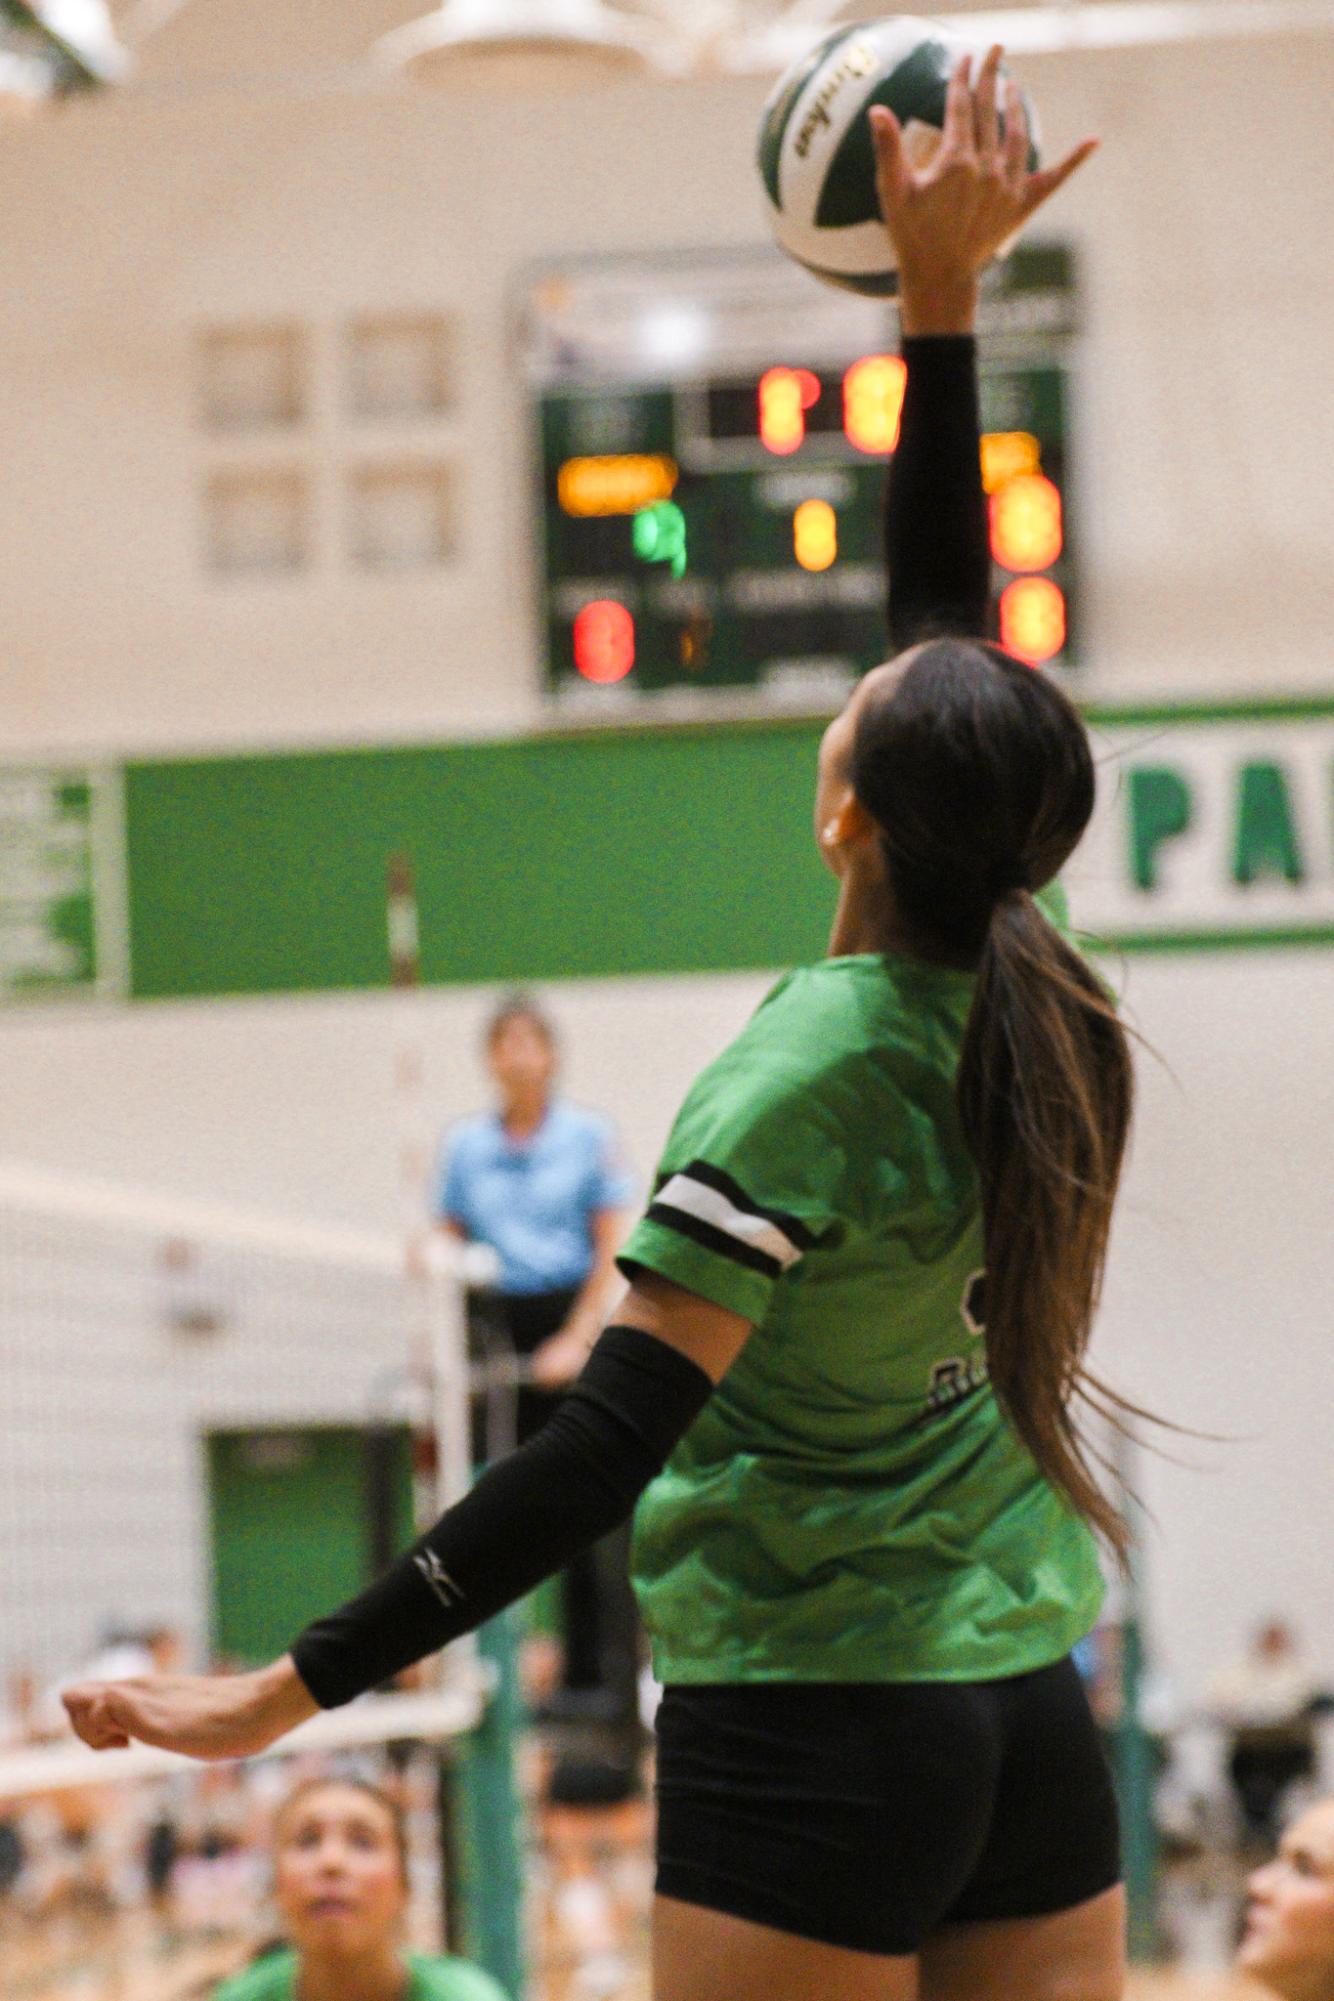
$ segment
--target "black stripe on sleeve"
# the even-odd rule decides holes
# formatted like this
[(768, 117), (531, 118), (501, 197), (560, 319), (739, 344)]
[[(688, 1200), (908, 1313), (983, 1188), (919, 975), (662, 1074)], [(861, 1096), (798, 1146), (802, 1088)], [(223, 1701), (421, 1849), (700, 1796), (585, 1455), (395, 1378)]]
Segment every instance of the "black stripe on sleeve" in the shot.
[(656, 1201), (647, 1208), (647, 1219), (671, 1229), (708, 1250), (748, 1269), (753, 1270), (768, 1278), (777, 1279), (782, 1275), (782, 1267), (778, 1260), (754, 1246), (737, 1240), (718, 1228), (686, 1212)]
[(804, 1252), (814, 1247), (819, 1241), (819, 1234), (798, 1219), (775, 1208), (759, 1204), (728, 1174), (707, 1161), (697, 1159), (660, 1177), (658, 1185), (659, 1189), (678, 1174), (708, 1187), (721, 1194), (738, 1210), (769, 1223), (790, 1240), (796, 1249)]

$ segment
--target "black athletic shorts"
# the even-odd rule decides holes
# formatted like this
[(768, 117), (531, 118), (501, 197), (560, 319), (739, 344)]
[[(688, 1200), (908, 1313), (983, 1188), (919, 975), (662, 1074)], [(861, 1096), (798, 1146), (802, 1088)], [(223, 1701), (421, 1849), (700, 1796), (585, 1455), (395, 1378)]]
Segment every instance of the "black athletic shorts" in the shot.
[(658, 1894), (825, 1943), (882, 1955), (911, 1955), (941, 1925), (1032, 1917), (1068, 1909), (1113, 1887), (1120, 1879), (1117, 1817), (1110, 1772), (1077, 1670), (1069, 1660), (1023, 1676), (986, 1683), (866, 1684), (760, 1683), (667, 1687), (658, 1714)]

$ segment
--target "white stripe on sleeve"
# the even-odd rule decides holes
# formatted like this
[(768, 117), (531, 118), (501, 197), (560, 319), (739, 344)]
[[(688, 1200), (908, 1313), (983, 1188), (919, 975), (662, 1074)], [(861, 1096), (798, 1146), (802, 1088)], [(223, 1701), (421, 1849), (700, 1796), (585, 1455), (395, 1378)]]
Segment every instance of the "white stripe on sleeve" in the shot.
[(734, 1239), (772, 1257), (784, 1271), (801, 1259), (802, 1252), (770, 1219), (740, 1210), (724, 1194), (683, 1173), (670, 1178), (654, 1197), (655, 1204), (675, 1209), (708, 1224)]

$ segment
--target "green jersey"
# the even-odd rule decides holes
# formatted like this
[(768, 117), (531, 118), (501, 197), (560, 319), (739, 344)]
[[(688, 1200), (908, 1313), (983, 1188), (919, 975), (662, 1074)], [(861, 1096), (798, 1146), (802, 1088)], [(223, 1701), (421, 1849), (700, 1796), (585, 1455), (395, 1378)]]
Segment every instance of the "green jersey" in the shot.
[[(407, 1962), (408, 1980), (403, 2001), (507, 2001), (503, 1989), (487, 1974), (466, 1962), (443, 1958), (410, 1956)], [(212, 2001), (296, 2001), (297, 1955), (289, 1950), (266, 1955), (240, 1975), (223, 1983), (214, 1993)]]
[(649, 1270), (756, 1323), (753, 1335), (636, 1510), (634, 1580), (663, 1682), (989, 1680), (1059, 1660), (1095, 1623), (1103, 1587), (1092, 1534), (1044, 1478), (1000, 1412), (987, 1380), (980, 1191), (954, 1103), (955, 1077), (975, 976), (895, 955), (832, 958), (782, 979), (734, 1043), (699, 1077), (673, 1127), (650, 1206), (621, 1256), (626, 1271)]

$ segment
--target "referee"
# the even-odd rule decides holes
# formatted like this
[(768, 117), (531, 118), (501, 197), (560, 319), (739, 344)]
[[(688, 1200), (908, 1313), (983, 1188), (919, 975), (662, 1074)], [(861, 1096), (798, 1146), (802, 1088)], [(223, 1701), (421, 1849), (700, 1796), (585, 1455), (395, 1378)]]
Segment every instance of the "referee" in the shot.
[[(492, 1247), (501, 1265), (498, 1286), (469, 1299), (474, 1350), (493, 1363), (520, 1360), (528, 1365), (529, 1381), (485, 1395), (474, 1430), (474, 1457), (480, 1462), (533, 1436), (550, 1417), (562, 1392), (577, 1378), (603, 1325), (628, 1208), (635, 1192), (609, 1120), (556, 1094), (558, 1051), (555, 1027), (534, 998), (519, 992), (502, 999), (485, 1028), (485, 1054), (497, 1097), (494, 1109), (463, 1120), (445, 1134), (434, 1201), (438, 1221), (452, 1236)], [(624, 1537), (611, 1537), (604, 1551), (580, 1550), (563, 1572), (563, 1689), (552, 1705), (557, 1714), (635, 1705), (636, 1625), (626, 1572)]]
[(669, 1140), (652, 1204), (621, 1255), (631, 1289), (562, 1410), (531, 1443), (491, 1470), (377, 1586), (302, 1634), (291, 1655), (249, 1677), (78, 1689), (66, 1699), (84, 1737), (102, 1746), (136, 1735), (208, 1756), (266, 1744), (316, 1708), (341, 1703), (488, 1615), (636, 1505), (636, 1579), (661, 1679), (655, 2001), (1117, 2001), (1124, 1987), (1123, 1916), (1111, 1782), (1069, 1649), (1092, 1627), (1102, 1597), (1094, 1531), (1123, 1544), (1119, 1519), (1091, 1474), (1077, 1423), (1084, 1357), (1128, 1128), (1131, 1080), (1127, 1043), (1101, 984), (1036, 902), (1080, 840), (1094, 805), (1092, 752), (1076, 712), (1052, 682), (985, 644), (989, 567), (973, 342), (977, 273), (1092, 148), (1030, 175), (1022, 101), (1009, 89), (1000, 126), (995, 49), (972, 84), (966, 57), (951, 80), (943, 145), (926, 167), (911, 166), (892, 115), (873, 114), (883, 211), (898, 252), (907, 389), (886, 514), (895, 659), (865, 677), (823, 739), (817, 779), (816, 839), (840, 886), (829, 957), (786, 978), (690, 1092)]

